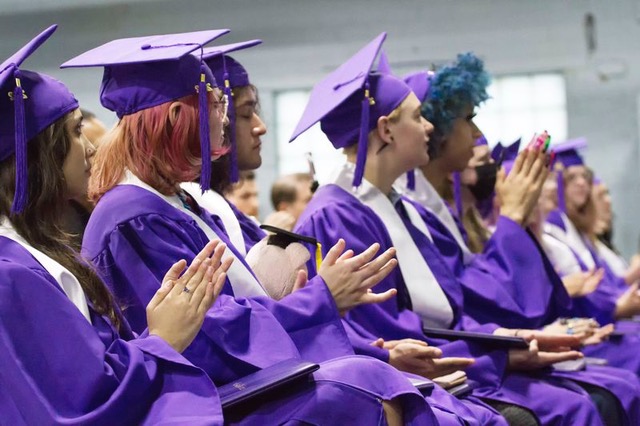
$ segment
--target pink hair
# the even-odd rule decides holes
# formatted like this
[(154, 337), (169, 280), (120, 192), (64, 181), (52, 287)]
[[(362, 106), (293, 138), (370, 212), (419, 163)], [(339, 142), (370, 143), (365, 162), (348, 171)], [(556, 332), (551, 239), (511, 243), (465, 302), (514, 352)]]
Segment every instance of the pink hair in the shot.
[[(142, 110), (122, 118), (118, 124), (105, 138), (94, 158), (91, 178), (89, 184), (89, 197), (95, 203), (108, 191), (120, 182), (126, 169), (130, 171), (143, 181), (165, 195), (173, 195), (177, 184), (192, 181), (199, 176), (202, 163), (199, 141), (198, 110), (198, 98), (195, 94), (154, 107)], [(181, 102), (179, 110), (170, 111), (172, 102)], [(171, 123), (170, 114), (175, 114), (175, 121)]]

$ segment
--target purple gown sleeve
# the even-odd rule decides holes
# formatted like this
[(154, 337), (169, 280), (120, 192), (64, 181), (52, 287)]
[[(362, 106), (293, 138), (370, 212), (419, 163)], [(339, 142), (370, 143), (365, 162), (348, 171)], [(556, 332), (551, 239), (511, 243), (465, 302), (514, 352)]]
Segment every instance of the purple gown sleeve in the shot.
[(538, 328), (551, 322), (556, 318), (567, 314), (572, 302), (562, 282), (544, 253), (532, 236), (518, 224), (503, 216), (499, 217), (496, 230), (487, 243), (483, 252), (475, 255), (471, 263), (464, 265), (461, 250), (449, 230), (430, 213), (426, 212), (425, 220), (434, 239), (434, 242), (442, 256), (462, 284), (465, 301), (465, 312), (480, 323), (494, 322), (509, 328)]
[[(31, 269), (17, 264), (4, 263), (0, 269), (0, 410), (3, 424), (152, 424), (177, 422), (202, 425), (222, 425), (222, 413), (216, 389), (202, 370), (194, 367), (159, 338), (154, 336), (126, 341), (113, 334), (111, 341), (103, 342), (96, 330), (67, 298), (50, 276), (43, 271)], [(93, 322), (106, 322), (97, 315), (93, 315)]]
[[(303, 355), (307, 360), (319, 362), (336, 353), (340, 356), (354, 352), (345, 353), (345, 344), (328, 345), (328, 341), (344, 333), (334, 303), (328, 304), (329, 291), (321, 280), (314, 280), (306, 288), (295, 293), (283, 302), (276, 302), (266, 297), (247, 299), (234, 297), (228, 280), (214, 306), (207, 314), (201, 331), (184, 354), (191, 362), (205, 370), (216, 383), (225, 383), (280, 361)], [(106, 247), (96, 249), (90, 234), (85, 234), (84, 247), (87, 254), (96, 253), (90, 256), (125, 307), (125, 313), (138, 333), (146, 327), (145, 306), (160, 286), (164, 274), (174, 262), (185, 258), (189, 263), (207, 242), (206, 236), (192, 220), (176, 221), (157, 214), (147, 214), (122, 223), (110, 233)]]

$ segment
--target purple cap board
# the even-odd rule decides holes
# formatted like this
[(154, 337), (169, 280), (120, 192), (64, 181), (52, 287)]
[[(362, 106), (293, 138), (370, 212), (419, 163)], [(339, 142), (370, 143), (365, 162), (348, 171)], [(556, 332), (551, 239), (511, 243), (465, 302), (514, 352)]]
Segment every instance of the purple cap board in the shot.
[(224, 45), (208, 47), (204, 49), (203, 56), (205, 63), (209, 66), (216, 80), (224, 84), (224, 92), (229, 103), (228, 108), (230, 145), (231, 183), (239, 182), (239, 174), (237, 158), (237, 149), (235, 127), (235, 114), (233, 94), (232, 89), (250, 85), (249, 75), (244, 67), (237, 61), (228, 55), (228, 53), (249, 48), (261, 44), (262, 40), (257, 39), (248, 41)]
[[(86, 52), (62, 64), (60, 68), (77, 67), (105, 67), (100, 92), (100, 99), (103, 106), (122, 117), (190, 95), (198, 94), (199, 104), (199, 124), (202, 165), (200, 184), (203, 191), (209, 188), (211, 170), (208, 101), (207, 93), (217, 86), (214, 76), (203, 60), (204, 46), (230, 31), (226, 29), (212, 30), (173, 34), (138, 37), (114, 40)], [(198, 50), (201, 55), (191, 55)]]
[(53, 25), (38, 35), (0, 65), (0, 102), (0, 114), (3, 118), (0, 128), (0, 160), (4, 160), (15, 153), (16, 159), (16, 183), (15, 194), (12, 206), (12, 213), (22, 212), (27, 203), (28, 192), (27, 171), (27, 143), (41, 132), (66, 114), (78, 108), (78, 101), (63, 83), (47, 75), (20, 69), (21, 64), (45, 42), (57, 30), (57, 25)]
[(388, 115), (400, 105), (411, 93), (411, 89), (401, 80), (391, 75), (371, 72), (373, 64), (386, 37), (386, 33), (382, 33), (314, 87), (305, 110), (290, 139), (292, 141), (319, 121), (322, 130), (336, 149), (358, 144), (356, 164), (353, 185), (357, 188), (362, 181), (366, 159), (369, 132), (375, 128), (378, 118)]

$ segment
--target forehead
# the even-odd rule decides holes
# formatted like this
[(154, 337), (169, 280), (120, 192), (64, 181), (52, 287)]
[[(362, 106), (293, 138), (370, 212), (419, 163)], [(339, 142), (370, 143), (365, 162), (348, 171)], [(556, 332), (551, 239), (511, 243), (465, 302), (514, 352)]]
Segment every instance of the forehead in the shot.
[(257, 97), (255, 89), (251, 86), (244, 86), (234, 89), (235, 98), (235, 104), (238, 106), (249, 103), (257, 103)]

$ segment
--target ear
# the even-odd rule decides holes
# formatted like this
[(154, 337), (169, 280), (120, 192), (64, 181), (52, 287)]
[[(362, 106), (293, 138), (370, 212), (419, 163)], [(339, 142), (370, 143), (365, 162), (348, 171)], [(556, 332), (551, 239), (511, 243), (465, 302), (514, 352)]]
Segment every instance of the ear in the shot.
[(388, 116), (380, 116), (377, 122), (376, 130), (377, 134), (381, 141), (385, 144), (392, 143), (393, 139), (391, 128), (391, 123)]
[(174, 126), (177, 121), (178, 118), (182, 107), (182, 103), (177, 101), (176, 102), (172, 102), (169, 108), (169, 120), (172, 126)]

